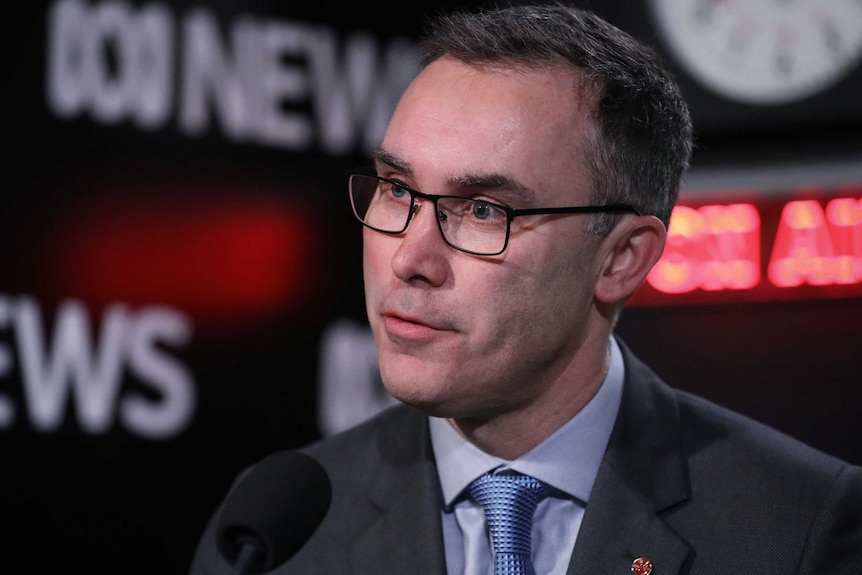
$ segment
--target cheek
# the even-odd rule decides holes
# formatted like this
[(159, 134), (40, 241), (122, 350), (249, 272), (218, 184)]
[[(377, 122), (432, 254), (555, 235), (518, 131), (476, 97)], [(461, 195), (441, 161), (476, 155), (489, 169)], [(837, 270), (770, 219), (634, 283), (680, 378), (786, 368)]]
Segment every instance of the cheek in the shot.
[(515, 320), (530, 327), (530, 332), (542, 332), (547, 333), (555, 329), (566, 329), (583, 317), (592, 302), (592, 278), (591, 259), (586, 254), (571, 250), (564, 252), (558, 250), (534, 256), (537, 266), (524, 270), (510, 289), (513, 309), (519, 310)]
[(523, 265), (497, 270), (488, 270), (475, 276), (475, 284), (464, 289), (470, 296), (473, 311), (469, 314), (477, 321), (478, 331), (474, 334), (479, 339), (475, 342), (480, 346), (497, 349), (498, 353), (521, 353), (526, 342), (532, 342), (541, 338), (548, 326), (548, 322), (554, 320), (559, 311), (560, 292), (564, 287), (560, 277), (551, 277), (551, 270), (531, 265)]
[(382, 238), (380, 234), (375, 233), (370, 230), (365, 230), (363, 234), (363, 274), (366, 290), (373, 290), (378, 286), (382, 285), (387, 279), (391, 271), (391, 266), (392, 254), (395, 248), (389, 249), (387, 242), (380, 241), (387, 238)]

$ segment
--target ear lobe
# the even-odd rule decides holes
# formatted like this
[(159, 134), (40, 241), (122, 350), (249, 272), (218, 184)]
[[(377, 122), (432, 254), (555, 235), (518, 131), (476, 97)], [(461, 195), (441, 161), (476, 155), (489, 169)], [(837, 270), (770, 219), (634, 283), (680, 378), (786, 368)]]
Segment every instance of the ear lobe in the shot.
[(623, 220), (611, 232), (603, 244), (607, 250), (602, 269), (600, 268), (595, 287), (595, 297), (600, 301), (607, 304), (622, 302), (629, 298), (643, 282), (650, 270), (662, 255), (666, 239), (666, 227), (656, 216), (634, 216)]

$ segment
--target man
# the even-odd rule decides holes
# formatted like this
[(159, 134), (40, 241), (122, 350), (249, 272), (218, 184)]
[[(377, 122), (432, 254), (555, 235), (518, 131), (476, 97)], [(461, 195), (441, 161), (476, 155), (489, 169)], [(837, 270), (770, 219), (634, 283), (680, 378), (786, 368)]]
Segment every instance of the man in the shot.
[[(557, 6), (517, 8), (444, 18), (431, 28), (423, 47), (426, 66), (403, 95), (375, 157), (374, 174), (351, 177), (351, 201), (364, 229), (364, 271), (368, 316), (378, 349), (381, 375), (388, 390), (404, 404), (349, 432), (307, 448), (325, 466), (333, 485), (332, 508), (308, 544), (274, 573), (393, 574), (682, 574), (859, 574), (862, 570), (862, 471), (699, 399), (668, 388), (611, 335), (622, 307), (663, 252), (667, 224), (691, 150), (688, 114), (676, 87), (650, 54), (629, 37), (585, 12)], [(526, 540), (504, 549), (500, 532), (498, 487), (530, 493)], [(197, 551), (193, 573), (229, 573), (214, 547), (211, 527)]]

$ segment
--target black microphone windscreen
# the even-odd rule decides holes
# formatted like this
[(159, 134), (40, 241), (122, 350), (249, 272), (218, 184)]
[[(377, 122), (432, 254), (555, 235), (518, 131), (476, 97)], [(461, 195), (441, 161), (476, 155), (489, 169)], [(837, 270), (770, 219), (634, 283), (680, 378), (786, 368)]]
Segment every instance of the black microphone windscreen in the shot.
[(331, 485), (327, 473), (317, 461), (306, 454), (290, 451), (283, 451), (268, 456), (252, 467), (240, 480), (228, 496), (221, 510), (217, 525), (216, 540), (220, 552), (231, 565), (235, 565), (243, 546), (248, 543), (257, 546), (260, 556), (249, 572), (260, 573), (269, 571), (286, 561), (298, 551), (312, 535), (324, 518), (331, 502)]

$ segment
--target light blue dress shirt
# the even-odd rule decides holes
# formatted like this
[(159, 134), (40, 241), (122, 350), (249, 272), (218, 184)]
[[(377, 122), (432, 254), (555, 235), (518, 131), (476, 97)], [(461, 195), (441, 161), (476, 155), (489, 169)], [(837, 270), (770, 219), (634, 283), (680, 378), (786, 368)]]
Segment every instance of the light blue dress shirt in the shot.
[(621, 353), (615, 340), (610, 338), (610, 366), (606, 377), (598, 392), (583, 409), (553, 434), (529, 452), (514, 461), (506, 461), (485, 453), (462, 437), (445, 419), (429, 417), (432, 444), (444, 497), (442, 516), (447, 575), (494, 575), (489, 537), (482, 508), (465, 495), (465, 488), (479, 475), (495, 469), (511, 469), (534, 477), (553, 487), (551, 495), (539, 503), (534, 518), (532, 537), (533, 562), (537, 575), (565, 575), (574, 547), (587, 502), (616, 419), (622, 395), (624, 367)]

